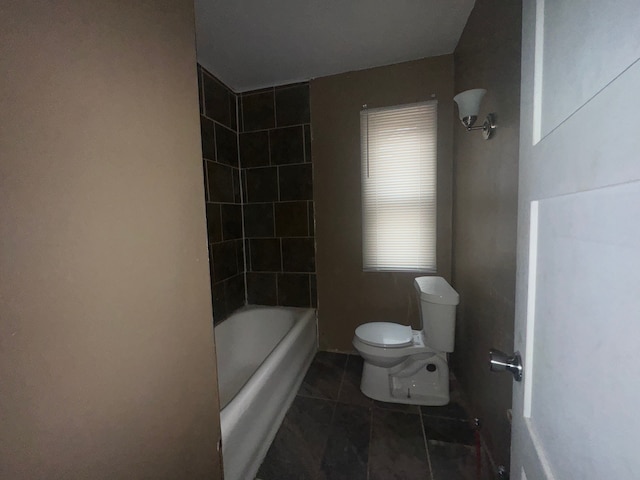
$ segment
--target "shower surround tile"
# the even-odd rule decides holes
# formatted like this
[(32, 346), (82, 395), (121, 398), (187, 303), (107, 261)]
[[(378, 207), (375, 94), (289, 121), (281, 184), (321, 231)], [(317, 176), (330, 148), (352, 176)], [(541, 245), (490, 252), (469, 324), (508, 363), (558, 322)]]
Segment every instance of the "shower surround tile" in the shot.
[(309, 213), (308, 202), (294, 201), (296, 202), (280, 202), (275, 204), (275, 225), (276, 235), (280, 237), (305, 237), (310, 236), (308, 215)]
[(238, 168), (238, 155), (237, 132), (230, 129), (219, 124), (215, 124), (216, 161), (234, 167)]
[[(246, 192), (244, 208), (244, 229), (246, 237), (250, 238), (250, 261), (247, 268), (250, 273), (275, 273), (275, 304), (283, 306), (308, 307), (317, 305), (315, 271), (315, 251), (312, 170), (310, 150), (311, 134), (309, 115), (309, 84), (303, 83), (241, 94), (244, 128), (240, 135), (240, 165)], [(269, 295), (262, 296), (257, 290), (259, 276), (247, 277), (247, 299), (250, 304), (264, 298), (273, 303), (273, 289), (270, 282)], [(259, 243), (252, 240), (263, 240), (267, 238), (278, 239), (279, 253), (270, 242)]]
[(242, 238), (242, 209), (241, 205), (235, 204), (220, 204), (221, 211), (223, 240), (240, 239)]
[(201, 68), (198, 69), (202, 77), (203, 93), (203, 97), (200, 102), (203, 102), (202, 109), (207, 117), (220, 123), (230, 128), (236, 129), (232, 122), (232, 111), (234, 111), (232, 104), (235, 105), (235, 95), (223, 84)]
[(213, 121), (204, 116), (200, 116), (201, 126), (201, 142), (203, 157), (205, 159), (215, 161), (215, 125)]
[(309, 276), (310, 284), (310, 297), (311, 307), (316, 308), (317, 306), (317, 284), (316, 275), (314, 274)]
[(282, 306), (307, 307), (311, 307), (310, 290), (310, 276), (306, 274), (288, 273), (279, 273), (277, 278), (278, 298), (278, 304)]
[(280, 201), (297, 200), (313, 200), (312, 168), (310, 164), (298, 164), (279, 167), (279, 181)]
[(238, 157), (238, 136), (236, 120), (236, 94), (201, 67), (197, 66), (198, 80), (201, 86), (200, 93), (201, 129), (208, 241), (210, 256), (211, 288), (214, 323), (219, 323), (236, 310), (245, 304), (244, 270), (243, 221), (240, 188), (240, 171)]
[(270, 152), (271, 164), (274, 165), (293, 164), (304, 163), (304, 147), (303, 126), (295, 126), (297, 127), (277, 128), (269, 131)]
[(311, 162), (311, 134), (309, 108), (309, 85), (303, 83), (236, 94), (203, 68), (198, 66), (205, 196), (214, 318), (216, 324), (247, 303), (299, 307), (315, 307), (317, 303), (316, 292), (313, 193)]
[(312, 160), (311, 155), (311, 142), (312, 138), (310, 125), (304, 125), (304, 144), (305, 162), (310, 164)]
[(236, 243), (235, 241), (224, 241), (218, 243), (212, 244), (211, 248), (213, 261), (213, 270), (214, 272), (213, 279), (216, 283), (227, 279), (238, 274), (238, 265)]
[(247, 288), (247, 300), (249, 304), (275, 306), (277, 305), (277, 274), (273, 273), (264, 273), (246, 272)]
[(242, 167), (246, 168), (266, 166), (270, 166), (269, 143), (269, 135), (268, 131), (258, 131), (256, 132), (241, 133), (239, 138), (240, 148), (240, 156), (242, 159)]
[(222, 225), (221, 214), (220, 209), (221, 205), (217, 203), (207, 203), (206, 206), (207, 230), (208, 239), (210, 243), (214, 243), (222, 241)]
[(276, 126), (281, 127), (291, 125), (310, 124), (309, 93), (309, 85), (305, 83), (296, 85), (279, 88), (275, 89), (276, 119)]
[(262, 238), (260, 239), (251, 239), (249, 242), (250, 254), (249, 252), (250, 264), (250, 270), (253, 272), (273, 272), (281, 270), (281, 250), (280, 239), (274, 238)]
[(226, 310), (230, 313), (245, 305), (245, 292), (244, 275), (239, 274), (224, 281), (225, 300)]
[(246, 93), (241, 96), (243, 124), (243, 132), (269, 129), (275, 127), (274, 107), (274, 92), (272, 87), (263, 91)]
[(246, 180), (247, 203), (266, 202), (273, 202), (278, 200), (278, 170), (274, 167), (267, 167), (263, 168), (254, 168), (245, 170)]
[(275, 227), (274, 222), (274, 203), (269, 202), (267, 203), (258, 203), (246, 204), (243, 206), (244, 214), (244, 220), (245, 234), (246, 238), (274, 237), (274, 231)]
[(207, 171), (207, 177), (209, 192), (209, 198), (212, 203), (236, 203), (234, 183), (234, 176), (237, 176), (239, 170), (216, 162), (206, 160), (205, 162)]
[(282, 238), (282, 267), (284, 271), (293, 272), (315, 272), (315, 261), (314, 238)]

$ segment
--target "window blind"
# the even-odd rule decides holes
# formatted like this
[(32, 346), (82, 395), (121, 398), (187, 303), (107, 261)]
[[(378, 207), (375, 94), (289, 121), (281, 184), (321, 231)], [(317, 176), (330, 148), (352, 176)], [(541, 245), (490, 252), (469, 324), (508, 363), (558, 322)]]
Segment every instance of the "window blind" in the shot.
[(437, 129), (437, 100), (419, 103), (390, 107), (362, 110), (360, 115), (361, 125), (361, 160), (363, 227), (363, 270), (368, 271), (436, 271), (436, 191)]

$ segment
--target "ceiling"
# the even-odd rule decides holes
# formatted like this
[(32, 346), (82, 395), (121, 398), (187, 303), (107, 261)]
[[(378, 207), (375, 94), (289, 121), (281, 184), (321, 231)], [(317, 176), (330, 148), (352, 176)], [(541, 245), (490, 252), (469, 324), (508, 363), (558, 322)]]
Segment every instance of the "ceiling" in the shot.
[(198, 62), (237, 92), (309, 80), (312, 78), (450, 53), (454, 51), (475, 0), (195, 0)]

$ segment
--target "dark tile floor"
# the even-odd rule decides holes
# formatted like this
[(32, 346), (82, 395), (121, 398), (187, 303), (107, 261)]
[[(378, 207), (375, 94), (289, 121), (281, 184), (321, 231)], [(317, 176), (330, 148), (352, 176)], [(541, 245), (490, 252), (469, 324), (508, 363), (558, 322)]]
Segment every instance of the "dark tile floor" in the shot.
[(374, 401), (364, 396), (359, 389), (362, 361), (359, 356), (324, 352), (319, 352), (310, 367), (301, 387), (278, 432), (258, 473), (259, 480), (486, 480), (490, 478), (485, 458), (478, 472), (474, 439), (474, 433), (464, 409), (456, 399), (456, 390), (452, 390), (452, 403), (443, 407), (422, 407)]

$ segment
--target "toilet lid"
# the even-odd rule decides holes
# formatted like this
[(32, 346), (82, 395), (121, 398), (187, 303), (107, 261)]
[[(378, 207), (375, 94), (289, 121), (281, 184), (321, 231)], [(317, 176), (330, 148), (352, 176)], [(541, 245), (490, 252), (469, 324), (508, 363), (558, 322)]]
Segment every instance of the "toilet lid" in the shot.
[(361, 325), (356, 328), (355, 335), (363, 342), (373, 346), (386, 347), (404, 347), (412, 344), (412, 331), (411, 327), (388, 322), (374, 322)]

